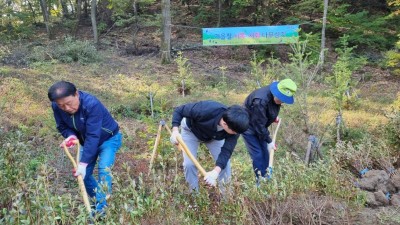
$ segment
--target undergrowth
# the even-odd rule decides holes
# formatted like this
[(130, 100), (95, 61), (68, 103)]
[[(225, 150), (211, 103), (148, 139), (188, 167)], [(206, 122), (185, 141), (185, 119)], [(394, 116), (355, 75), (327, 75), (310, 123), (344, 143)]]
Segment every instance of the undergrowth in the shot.
[[(277, 140), (279, 146), (275, 156), (273, 179), (262, 181), (260, 187), (256, 187), (250, 159), (241, 138), (232, 157), (232, 181), (227, 194), (221, 195), (217, 188), (209, 188), (202, 184), (198, 194), (189, 193), (184, 179), (181, 153), (169, 143), (169, 135), (164, 132), (154, 167), (148, 175), (147, 168), (138, 169), (140, 160), (147, 162), (153, 146), (159, 120), (164, 119), (169, 123), (173, 107), (182, 103), (210, 98), (217, 99), (226, 104), (241, 104), (250, 90), (242, 94), (243, 87), (235, 88), (228, 78), (228, 67), (220, 67), (222, 78), (213, 86), (196, 86), (184, 97), (176, 90), (182, 79), (189, 80), (193, 78), (186, 58), (181, 57), (177, 64), (178, 78), (156, 83), (149, 75), (123, 74), (118, 70), (104, 77), (88, 69), (87, 65), (79, 64), (67, 69), (59, 67), (59, 61), (47, 66), (44, 72), (41, 67), (33, 67), (22, 72), (6, 66), (0, 70), (0, 108), (0, 173), (2, 180), (0, 187), (1, 224), (85, 224), (89, 219), (79, 195), (77, 183), (70, 173), (71, 165), (58, 146), (61, 138), (57, 132), (46, 95), (47, 89), (54, 81), (66, 77), (76, 83), (79, 89), (93, 93), (100, 98), (119, 122), (124, 135), (124, 145), (119, 153), (124, 155), (113, 169), (113, 191), (105, 219), (101, 221), (94, 220), (94, 224), (317, 224), (341, 221), (345, 224), (352, 211), (364, 207), (364, 197), (354, 186), (355, 175), (348, 166), (354, 166), (356, 173), (365, 167), (371, 167), (373, 162), (382, 162), (381, 169), (386, 169), (386, 162), (391, 163), (394, 152), (391, 148), (397, 144), (392, 142), (398, 135), (395, 124), (388, 124), (384, 139), (377, 141), (366, 131), (359, 135), (351, 123), (347, 123), (353, 131), (345, 141), (336, 143), (331, 133), (336, 131), (331, 121), (336, 109), (332, 97), (323, 95), (312, 89), (316, 79), (311, 62), (301, 57), (308, 55), (304, 51), (304, 46), (293, 46), (295, 53), (286, 64), (273, 57), (267, 60), (251, 59), (252, 74), (245, 78), (250, 80), (247, 84), (265, 83), (276, 77), (283, 78), (289, 73), (294, 80), (301, 83), (299, 90), (298, 107), (282, 107), (283, 124)], [(306, 146), (306, 136), (312, 131), (325, 138), (323, 159), (306, 165), (303, 161), (303, 153)], [(346, 110), (352, 113), (351, 120), (355, 120), (357, 114), (370, 122), (376, 120), (375, 113), (355, 108)], [(206, 148), (200, 148), (199, 159), (205, 168), (212, 168), (213, 163)]]
[[(182, 175), (181, 162), (181, 156), (171, 149), (172, 145), (165, 145), (161, 152), (170, 151), (169, 155), (164, 153), (158, 160), (158, 165), (149, 176), (142, 174), (136, 175), (131, 172), (132, 168), (125, 163), (118, 172), (113, 174), (114, 178), (113, 192), (107, 212), (106, 220), (108, 224), (138, 224), (146, 221), (155, 224), (175, 224), (180, 223), (199, 224), (220, 224), (229, 221), (236, 224), (241, 224), (249, 222), (250, 214), (256, 204), (266, 204), (271, 198), (276, 199), (275, 204), (280, 204), (295, 195), (310, 193), (316, 197), (325, 195), (347, 199), (352, 202), (356, 197), (354, 190), (346, 183), (342, 173), (333, 162), (328, 163), (320, 162), (310, 167), (292, 159), (288, 154), (284, 157), (277, 160), (274, 179), (262, 183), (260, 188), (256, 188), (253, 184), (253, 175), (238, 169), (229, 194), (222, 196), (217, 189), (207, 188), (203, 186), (198, 194), (190, 194), (187, 189)], [(18, 131), (9, 133), (1, 138), (1, 145), (4, 150), (0, 152), (0, 162), (2, 179), (1, 190), (5, 191), (1, 198), (3, 213), (0, 221), (5, 224), (29, 224), (33, 222), (43, 224), (81, 224), (88, 219), (86, 212), (79, 196), (77, 184), (68, 184), (62, 183), (61, 187), (54, 187), (58, 180), (68, 179), (69, 174), (60, 174), (61, 168), (53, 167), (43, 155), (50, 153), (37, 149), (32, 152), (33, 146), (26, 142), (27, 137)], [(237, 161), (250, 162), (246, 155), (239, 154)], [(259, 221), (269, 221), (268, 216)], [(61, 151), (54, 147), (51, 151)], [(235, 162), (234, 168), (240, 168)], [(104, 224), (98, 220), (95, 224)], [(67, 185), (71, 185), (70, 189), (66, 189)], [(243, 168), (249, 170), (248, 166)]]

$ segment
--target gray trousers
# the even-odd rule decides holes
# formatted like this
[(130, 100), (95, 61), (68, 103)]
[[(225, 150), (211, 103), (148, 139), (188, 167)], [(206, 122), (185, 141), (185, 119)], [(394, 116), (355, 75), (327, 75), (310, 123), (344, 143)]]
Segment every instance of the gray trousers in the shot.
[[(203, 142), (198, 139), (189, 129), (186, 124), (186, 120), (184, 118), (181, 123), (181, 135), (183, 140), (195, 158), (197, 159), (197, 153), (200, 143), (204, 143), (210, 152), (215, 162), (217, 160), (220, 153), (225, 140), (212, 140), (208, 142)], [(194, 164), (187, 155), (186, 153), (183, 153), (184, 160), (183, 164), (185, 176), (187, 182), (191, 191), (193, 190), (198, 191), (199, 187), (198, 174), (198, 170)], [(225, 187), (230, 181), (231, 174), (230, 159), (225, 168), (220, 173), (218, 177), (218, 183), (221, 193), (225, 192)]]

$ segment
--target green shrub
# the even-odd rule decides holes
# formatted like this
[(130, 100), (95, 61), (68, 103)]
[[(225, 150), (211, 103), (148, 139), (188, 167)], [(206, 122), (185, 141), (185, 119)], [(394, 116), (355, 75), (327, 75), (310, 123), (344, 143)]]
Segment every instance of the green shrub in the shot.
[[(396, 44), (394, 49), (386, 52), (385, 55), (385, 67), (389, 68), (392, 74), (398, 76), (400, 76), (400, 40), (396, 43)], [(400, 38), (400, 34), (399, 37)]]
[(62, 23), (62, 26), (70, 30), (71, 31), (76, 28), (77, 20), (78, 19), (64, 19)]
[[(302, 162), (291, 160), (288, 153), (285, 158), (279, 160), (276, 164), (275, 180), (267, 187), (268, 193), (273, 194), (279, 197), (286, 198), (294, 194), (312, 192), (317, 192), (326, 195), (344, 198), (354, 198), (356, 193), (352, 193), (352, 186), (347, 179), (349, 179), (345, 171), (339, 169), (335, 161), (328, 156), (325, 161), (319, 161), (313, 164), (309, 167)], [(284, 190), (284, 192), (280, 192), (277, 190)]]
[(103, 22), (100, 22), (97, 26), (98, 33), (102, 33), (106, 31), (107, 29), (107, 24)]
[(208, 0), (206, 1), (204, 1), (203, 4), (201, 4), (196, 15), (193, 20), (194, 23), (199, 24), (208, 24), (216, 18), (215, 12), (210, 10), (210, 8), (206, 6), (207, 3), (208, 5), (210, 1)]
[(47, 61), (52, 54), (51, 51), (49, 54), (49, 48), (48, 48), (44, 46), (34, 46), (32, 49), (31, 53), (29, 57), (29, 60), (33, 62), (42, 62)]
[(84, 64), (95, 62), (99, 60), (98, 52), (97, 52), (96, 48), (91, 42), (87, 41), (74, 40), (73, 38), (69, 37), (67, 37), (62, 44), (56, 47), (54, 54), (55, 58), (56, 58), (62, 62), (66, 63), (77, 62)]
[(343, 131), (342, 141), (350, 141), (357, 144), (363, 141), (364, 138), (368, 136), (368, 135), (365, 128), (355, 128), (345, 127)]
[[(328, 33), (340, 36), (348, 35), (348, 41), (350, 45), (357, 45), (358, 49), (381, 50), (386, 49), (395, 42), (395, 37), (390, 29), (394, 29), (391, 22), (381, 15), (375, 15), (363, 10), (356, 13), (352, 13), (349, 11), (351, 6), (347, 4), (341, 4), (337, 7), (332, 9), (328, 15)], [(340, 46), (340, 41), (338, 41), (336, 46)]]
[[(38, 27), (32, 26), (33, 20), (32, 14), (27, 11), (14, 11), (15, 6), (9, 5), (8, 7), (0, 4), (0, 14), (2, 15), (0, 18), (0, 43), (11, 43), (17, 40), (31, 38), (34, 31)], [(5, 11), (2, 11), (4, 7)]]
[(91, 42), (87, 41), (74, 40), (72, 37), (66, 37), (62, 43), (52, 43), (46, 46), (42, 45), (33, 47), (30, 56), (29, 54), (29, 59), (31, 63), (40, 63), (57, 60), (61, 62), (66, 63), (78, 62), (82, 64), (85, 64), (97, 62), (101, 59), (95, 47)]

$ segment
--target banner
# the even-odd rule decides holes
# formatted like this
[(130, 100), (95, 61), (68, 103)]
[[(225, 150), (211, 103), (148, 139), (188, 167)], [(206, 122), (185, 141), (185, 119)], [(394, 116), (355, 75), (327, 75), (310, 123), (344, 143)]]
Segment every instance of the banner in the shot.
[(243, 27), (210, 28), (202, 28), (203, 46), (233, 45), (247, 45), (270, 44), (283, 44), (294, 43), (298, 41), (298, 35), (299, 25), (282, 25), (278, 26), (265, 26)]

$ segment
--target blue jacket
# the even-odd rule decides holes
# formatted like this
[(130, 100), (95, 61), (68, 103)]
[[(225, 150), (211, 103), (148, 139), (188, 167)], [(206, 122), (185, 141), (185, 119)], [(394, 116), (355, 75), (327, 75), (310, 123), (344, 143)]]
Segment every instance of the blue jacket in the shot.
[(223, 113), (227, 110), (226, 106), (220, 103), (213, 101), (199, 101), (201, 102), (190, 103), (182, 105), (176, 108), (173, 113), (172, 124), (173, 127), (179, 127), (181, 122), (184, 117), (186, 118), (186, 123), (196, 137), (200, 140), (205, 142), (213, 140), (221, 140), (225, 139), (224, 145), (221, 147), (221, 151), (216, 162), (216, 166), (218, 166), (222, 169), (224, 169), (231, 156), (236, 145), (239, 135), (233, 135), (229, 134), (224, 130), (218, 131), (217, 127), (222, 117)]
[(250, 119), (250, 125), (249, 130), (254, 134), (261, 140), (265, 140), (268, 144), (272, 142), (268, 128), (278, 116), (281, 106), (274, 102), (274, 97), (270, 90), (270, 85), (257, 89), (250, 94), (245, 100), (244, 105), (249, 111)]
[(94, 96), (85, 92), (79, 91), (79, 97), (80, 103), (78, 111), (72, 115), (65, 112), (59, 108), (55, 102), (52, 102), (52, 107), (58, 131), (66, 138), (71, 135), (76, 135), (83, 147), (83, 151), (80, 162), (89, 163), (97, 159), (98, 153), (98, 147), (111, 137), (119, 132), (119, 127), (116, 121), (114, 120), (109, 112), (101, 102)]

